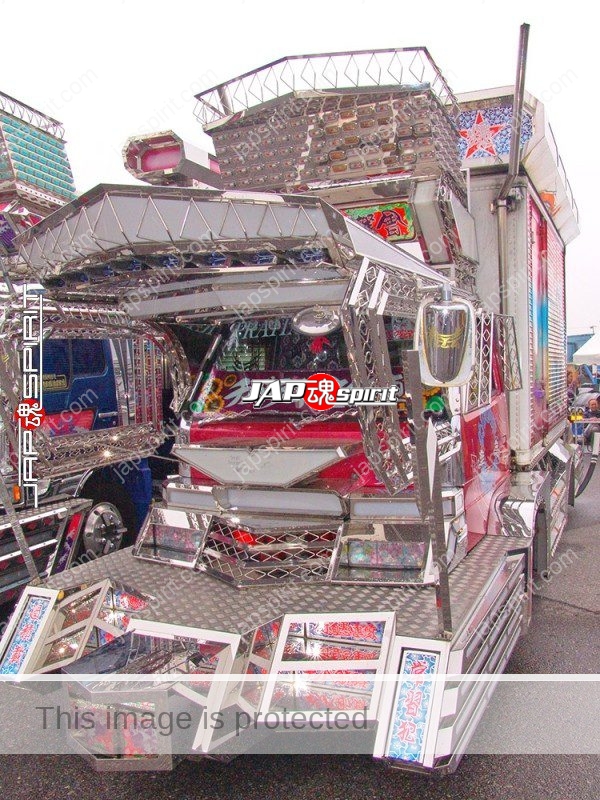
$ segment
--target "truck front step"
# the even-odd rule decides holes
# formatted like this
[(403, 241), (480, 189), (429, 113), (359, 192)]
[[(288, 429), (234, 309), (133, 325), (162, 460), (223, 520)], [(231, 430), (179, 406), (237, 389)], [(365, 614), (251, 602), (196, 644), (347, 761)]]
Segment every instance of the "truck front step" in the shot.
[[(243, 608), (233, 602), (233, 589), (203, 573), (183, 572), (186, 580), (179, 584), (168, 566), (132, 558), (130, 551), (121, 551), (73, 569), (47, 582), (63, 590), (29, 587), (2, 644), (0, 661), (3, 666), (18, 645), (23, 651), (11, 672), (37, 672), (60, 666), (62, 640), (70, 641), (77, 626), (78, 646), (61, 668), (74, 677), (64, 688), (70, 695), (63, 707), (100, 715), (98, 723), (105, 724), (106, 714), (117, 712), (130, 720), (143, 708), (147, 714), (192, 712), (194, 723), (182, 739), (153, 734), (139, 738), (139, 729), (111, 726), (99, 742), (97, 728), (69, 729), (73, 750), (86, 754), (98, 770), (169, 769), (185, 754), (212, 756), (244, 751), (249, 747), (266, 747), (273, 719), (283, 730), (292, 713), (310, 721), (318, 718), (335, 738), (337, 718), (344, 723), (359, 716), (362, 723), (350, 732), (351, 741), (371, 742), (370, 752), (402, 768), (449, 769), (463, 751), (491, 691), (491, 684), (468, 682), (468, 674), (501, 671), (516, 643), (527, 603), (526, 575), (529, 559), (520, 541), (488, 536), (450, 576), (450, 588), (456, 600), (456, 632), (450, 641), (440, 637), (433, 588), (417, 592), (395, 587), (317, 586), (266, 587), (245, 592)], [(45, 604), (35, 635), (26, 648), (18, 636), (23, 625), (28, 626), (27, 610), (41, 599)], [(141, 674), (168, 674), (168, 683), (149, 680), (137, 685), (133, 699), (131, 681)], [(127, 632), (116, 627), (117, 614), (128, 617)], [(442, 676), (466, 673), (465, 680), (446, 682)], [(127, 575), (129, 588), (114, 582), (119, 573)], [(77, 675), (94, 673), (94, 681), (78, 682)], [(205, 720), (223, 720), (223, 725), (211, 726)], [(187, 612), (182, 626), (182, 602)]]

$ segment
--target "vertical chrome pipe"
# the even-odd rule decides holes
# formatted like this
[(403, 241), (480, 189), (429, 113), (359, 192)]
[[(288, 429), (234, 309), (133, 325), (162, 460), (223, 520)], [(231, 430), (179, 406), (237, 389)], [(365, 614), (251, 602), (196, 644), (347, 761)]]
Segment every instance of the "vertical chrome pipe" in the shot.
[(507, 176), (498, 196), (498, 200), (506, 199), (518, 174), (520, 157), (520, 142), (524, 96), (525, 77), (527, 53), (529, 30), (530, 26), (525, 22), (520, 28), (520, 33), (517, 68), (513, 104), (513, 115), (511, 125), (511, 138), (509, 156), (509, 168)]
[(511, 137), (508, 172), (495, 203), (495, 208), (498, 219), (498, 239), (500, 295), (499, 313), (505, 313), (505, 288), (507, 284), (508, 252), (508, 197), (519, 171), (520, 155), (520, 143), (524, 97), (525, 76), (529, 30), (529, 25), (525, 23), (520, 26), (520, 33), (517, 68), (513, 104), (513, 114), (511, 126)]

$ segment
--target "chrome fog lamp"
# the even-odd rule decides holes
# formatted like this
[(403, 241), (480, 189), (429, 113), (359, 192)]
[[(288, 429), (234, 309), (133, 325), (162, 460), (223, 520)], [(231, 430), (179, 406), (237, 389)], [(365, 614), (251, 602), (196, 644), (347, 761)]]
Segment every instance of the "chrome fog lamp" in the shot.
[(305, 309), (299, 312), (293, 317), (292, 326), (296, 332), (310, 336), (324, 336), (338, 329), (341, 323), (340, 315), (335, 309), (318, 307)]
[(51, 481), (47, 479), (38, 479), (37, 482), (37, 493), (39, 497), (44, 496), (49, 490), (51, 485)]
[(422, 383), (429, 386), (457, 386), (465, 383), (469, 380), (474, 363), (475, 314), (472, 304), (465, 300), (459, 299), (453, 300), (450, 285), (443, 285), (440, 299), (428, 297), (422, 302), (418, 310), (415, 333), (415, 348), (419, 350)]

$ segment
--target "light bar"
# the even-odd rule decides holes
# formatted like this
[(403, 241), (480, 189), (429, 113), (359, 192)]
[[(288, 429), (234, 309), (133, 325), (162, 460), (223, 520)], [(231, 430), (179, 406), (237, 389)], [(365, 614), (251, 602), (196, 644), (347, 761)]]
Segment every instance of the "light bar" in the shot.
[(213, 138), (225, 185), (232, 188), (304, 191), (323, 182), (355, 181), (376, 176), (395, 174), (403, 176), (438, 176), (449, 171), (459, 185), (463, 184), (458, 153), (457, 133), (447, 112), (430, 89), (413, 87), (378, 93), (355, 89), (325, 95), (305, 93), (300, 96), (274, 101), (266, 108), (259, 107), (214, 126), (208, 131)]

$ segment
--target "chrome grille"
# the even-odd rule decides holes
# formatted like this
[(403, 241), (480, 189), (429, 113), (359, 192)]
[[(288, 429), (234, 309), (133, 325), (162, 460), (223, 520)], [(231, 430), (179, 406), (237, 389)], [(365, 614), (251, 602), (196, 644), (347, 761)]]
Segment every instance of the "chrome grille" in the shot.
[(213, 518), (205, 539), (199, 563), (208, 572), (238, 586), (272, 583), (284, 580), (322, 580), (329, 575), (333, 555), (341, 533), (341, 528), (325, 526), (264, 528), (238, 524), (220, 517)]

